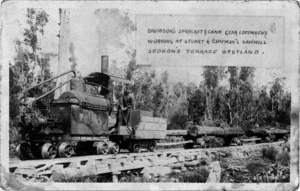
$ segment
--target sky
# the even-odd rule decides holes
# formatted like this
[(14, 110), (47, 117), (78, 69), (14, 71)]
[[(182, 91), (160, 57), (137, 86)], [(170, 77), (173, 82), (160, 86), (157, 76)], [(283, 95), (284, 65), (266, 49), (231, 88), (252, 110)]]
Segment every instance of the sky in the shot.
[[(130, 46), (131, 50), (135, 48), (135, 34), (117, 36), (114, 32), (119, 29), (117, 26), (119, 21), (114, 19), (110, 20), (97, 15), (97, 9), (72, 9), (70, 12), (70, 34), (69, 39), (74, 45), (74, 53), (77, 63), (76, 69), (84, 76), (92, 72), (100, 70), (100, 56), (105, 54), (109, 55), (110, 63), (116, 63), (125, 67), (130, 59), (125, 52), (123, 47), (118, 47), (113, 44), (116, 37), (125, 43), (125, 47)], [(15, 54), (15, 39), (23, 40), (22, 34), (26, 25), (25, 19), (26, 9), (21, 9), (11, 6), (4, 14), (4, 28), (3, 33), (4, 37), (3, 44), (4, 63), (13, 62), (13, 58)], [(57, 37), (60, 28), (59, 24), (59, 9), (50, 7), (44, 10), (49, 14), (49, 22), (46, 24), (44, 37), (40, 39), (42, 50), (56, 54), (59, 54), (59, 38)], [(179, 82), (194, 82), (198, 85), (203, 80), (202, 73), (204, 68), (200, 67), (182, 67), (176, 66), (170, 67), (160, 66), (156, 66), (155, 69), (158, 76), (166, 70), (169, 74), (169, 80), (174, 83)], [(291, 72), (289, 67), (279, 69), (257, 68), (254, 81), (257, 86), (264, 85), (274, 80), (274, 77), (287, 77), (286, 84), (290, 84), (290, 79), (288, 74)], [(135, 24), (135, 15), (144, 13), (146, 11), (138, 6), (133, 9), (120, 9), (122, 14), (128, 13), (130, 20)], [(51, 70), (54, 75), (59, 73), (58, 68), (58, 57), (53, 57), (50, 62)], [(162, 10), (148, 10), (148, 14), (156, 14)], [(172, 10), (170, 8), (169, 12), (179, 12), (176, 9)], [(108, 35), (101, 40), (101, 34)], [(128, 44), (128, 36), (130, 42)]]

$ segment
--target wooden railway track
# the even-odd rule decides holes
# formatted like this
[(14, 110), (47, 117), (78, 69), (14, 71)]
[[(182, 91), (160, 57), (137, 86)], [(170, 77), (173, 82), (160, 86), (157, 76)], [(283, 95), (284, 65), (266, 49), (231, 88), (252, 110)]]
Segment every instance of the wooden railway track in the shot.
[(154, 152), (140, 153), (127, 153), (115, 155), (95, 155), (66, 158), (59, 158), (48, 160), (13, 161), (10, 162), (10, 173), (25, 178), (29, 178), (43, 176), (51, 177), (54, 173), (72, 176), (83, 176), (103, 174), (107, 173), (118, 174), (122, 171), (137, 169), (140, 169), (146, 167), (161, 165), (162, 166), (180, 162), (198, 160), (202, 158), (207, 158), (212, 153), (217, 155), (223, 151), (229, 152), (236, 151), (241, 151), (241, 152), (254, 150), (272, 145), (279, 145), (283, 143), (281, 140), (280, 142), (268, 143), (264, 143), (253, 145), (236, 146), (202, 149), (191, 149), (187, 150), (179, 149), (173, 149), (159, 150)]

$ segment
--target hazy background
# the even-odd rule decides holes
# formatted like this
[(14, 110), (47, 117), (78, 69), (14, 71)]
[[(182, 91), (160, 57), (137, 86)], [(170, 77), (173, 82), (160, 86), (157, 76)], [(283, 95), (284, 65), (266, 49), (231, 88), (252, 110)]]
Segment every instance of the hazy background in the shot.
[[(125, 25), (131, 22), (135, 25), (135, 14), (146, 14), (146, 9), (142, 9), (138, 7), (130, 9), (109, 9), (116, 11), (105, 12), (104, 9), (71, 9), (70, 20), (70, 40), (74, 45), (74, 55), (77, 60), (77, 64), (76, 69), (83, 75), (87, 75), (92, 72), (96, 71), (100, 71), (100, 61), (101, 55), (109, 55), (110, 64), (125, 70), (130, 59), (125, 50), (135, 50), (135, 31), (128, 31)], [(26, 9), (19, 9), (12, 6), (4, 12), (3, 47), (4, 63), (12, 62), (15, 51), (15, 40), (23, 38), (22, 35), (26, 24), (25, 19)], [(58, 63), (59, 40), (58, 36), (60, 27), (59, 24), (59, 10), (56, 8), (43, 9), (49, 14), (49, 21), (44, 29), (45, 31), (44, 36), (40, 39), (42, 50), (53, 53), (54, 56), (50, 59), (51, 70), (54, 75), (58, 73), (57, 69)], [(172, 82), (196, 82), (197, 84), (203, 80), (202, 73), (203, 67), (179, 67), (174, 65), (174, 67), (165, 67), (163, 66), (155, 67), (156, 73), (159, 74), (167, 70), (169, 74), (169, 80)], [(289, 75), (285, 75), (291, 73), (291, 67), (281, 68), (282, 69), (257, 68), (255, 75), (255, 84), (260, 86), (269, 82), (273, 81), (274, 77), (286, 77), (286, 83), (290, 84), (291, 80)], [(162, 11), (149, 9), (148, 13), (156, 13)], [(190, 10), (194, 12), (196, 10)]]

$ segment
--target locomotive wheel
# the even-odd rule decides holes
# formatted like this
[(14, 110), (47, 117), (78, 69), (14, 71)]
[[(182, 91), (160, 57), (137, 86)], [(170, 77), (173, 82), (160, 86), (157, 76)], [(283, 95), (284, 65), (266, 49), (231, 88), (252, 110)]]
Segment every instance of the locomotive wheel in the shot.
[(106, 155), (107, 153), (108, 155), (109, 149), (109, 147), (107, 143), (103, 142), (99, 142), (97, 145), (96, 150), (97, 148), (97, 154), (101, 155), (100, 154)]
[(120, 150), (119, 144), (114, 142), (109, 141), (108, 144), (109, 153), (112, 154), (118, 154)]
[(29, 143), (25, 142), (22, 142), (21, 144), (17, 146), (16, 150), (20, 159), (21, 160), (25, 160), (34, 158), (32, 154), (32, 153)]
[(187, 149), (192, 149), (194, 145), (193, 143), (186, 143), (185, 145), (184, 143), (184, 148)]
[(62, 142), (59, 146), (58, 149), (58, 153), (60, 157), (67, 157), (65, 158), (71, 157), (74, 153), (73, 147), (67, 143), (66, 142)]
[(41, 153), (43, 158), (46, 159), (52, 159), (56, 157), (57, 153), (57, 148), (53, 145), (50, 143), (46, 143), (42, 146)]
[(148, 145), (148, 149), (150, 152), (154, 152), (156, 149), (156, 142), (153, 142)]
[(141, 148), (139, 144), (135, 144), (133, 147), (133, 151), (136, 153), (140, 153), (141, 152)]

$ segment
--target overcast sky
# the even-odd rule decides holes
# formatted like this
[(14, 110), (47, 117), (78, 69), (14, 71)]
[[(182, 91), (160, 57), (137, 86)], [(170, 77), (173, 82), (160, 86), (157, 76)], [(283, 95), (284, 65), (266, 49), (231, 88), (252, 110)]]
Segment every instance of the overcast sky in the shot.
[[(97, 33), (97, 27), (101, 26), (101, 21), (96, 15), (96, 9), (72, 9), (70, 19), (70, 38), (74, 46), (74, 50), (78, 65), (76, 69), (81, 72), (82, 75), (87, 75), (92, 72), (100, 70), (100, 46), (99, 33)], [(23, 31), (26, 26), (25, 19), (26, 9), (21, 9), (11, 6), (4, 14), (3, 47), (4, 63), (12, 62), (15, 52), (14, 47), (16, 39), (22, 40), (23, 36), (22, 35)], [(57, 36), (59, 33), (59, 13), (58, 8), (51, 8), (51, 7), (44, 10), (49, 14), (49, 23), (46, 24), (44, 37), (41, 40), (42, 49), (46, 52), (58, 53), (59, 47), (59, 39)], [(203, 80), (202, 75), (202, 67), (165, 67), (161, 66), (155, 68), (158, 74), (159, 74), (167, 70), (169, 72), (170, 80), (174, 82), (182, 81), (183, 82), (194, 82), (199, 83)], [(283, 77), (287, 77), (287, 84), (289, 84), (289, 75), (284, 75), (291, 73), (288, 67), (283, 69), (277, 70), (278, 69), (257, 68), (255, 75), (255, 83), (259, 86), (263, 85), (273, 80), (274, 76)], [(125, 53), (124, 49), (120, 48), (112, 48), (108, 46), (108, 54), (111, 63), (114, 62), (124, 66), (129, 62), (129, 57)], [(147, 10), (147, 14), (156, 14), (163, 11), (163, 7), (160, 7), (155, 10), (153, 9), (146, 9), (139, 6), (132, 9), (120, 9), (122, 13), (128, 13), (131, 20), (135, 23), (135, 14), (145, 14), (145, 10)], [(58, 57), (56, 57), (51, 59), (51, 69), (53, 74), (57, 74)], [(169, 12), (185, 12), (177, 8), (175, 9), (170, 9)], [(135, 45), (134, 40), (135, 34), (130, 35), (133, 46)], [(186, 9), (190, 9), (195, 12), (196, 10), (191, 8), (184, 8)], [(124, 40), (125, 36), (121, 36), (120, 39)]]

